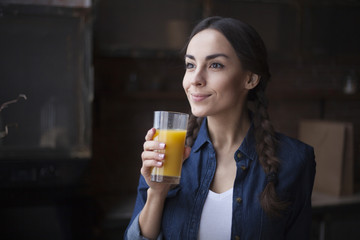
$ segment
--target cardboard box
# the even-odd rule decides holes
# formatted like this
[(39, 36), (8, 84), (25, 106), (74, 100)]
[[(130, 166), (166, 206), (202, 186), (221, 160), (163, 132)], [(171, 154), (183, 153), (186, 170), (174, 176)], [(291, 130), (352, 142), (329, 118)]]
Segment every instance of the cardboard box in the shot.
[(352, 123), (320, 120), (304, 120), (300, 122), (299, 131), (299, 139), (304, 142), (314, 147), (315, 153), (315, 159), (317, 164), (316, 169), (316, 173), (314, 187), (314, 191), (316, 191), (336, 196), (340, 196), (353, 194), (354, 182), (354, 175), (353, 171), (354, 161), (353, 136), (353, 127)]

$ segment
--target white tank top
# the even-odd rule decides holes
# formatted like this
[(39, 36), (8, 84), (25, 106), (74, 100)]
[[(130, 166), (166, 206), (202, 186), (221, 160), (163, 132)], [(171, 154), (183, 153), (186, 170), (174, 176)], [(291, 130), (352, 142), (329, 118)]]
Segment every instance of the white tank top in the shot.
[(232, 209), (233, 187), (225, 192), (219, 194), (209, 190), (202, 212), (201, 217), (198, 238), (200, 240), (222, 240), (231, 239), (232, 213)]

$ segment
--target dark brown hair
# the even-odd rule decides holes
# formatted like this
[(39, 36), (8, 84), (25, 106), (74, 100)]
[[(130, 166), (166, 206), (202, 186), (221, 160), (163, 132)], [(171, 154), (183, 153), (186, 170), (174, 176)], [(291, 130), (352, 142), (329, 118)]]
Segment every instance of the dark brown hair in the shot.
[[(217, 17), (210, 17), (201, 21), (193, 30), (189, 38), (189, 42), (199, 32), (206, 29), (213, 29), (217, 30), (223, 34), (231, 44), (245, 69), (260, 76), (260, 81), (258, 85), (248, 93), (247, 99), (254, 102), (253, 121), (255, 130), (256, 150), (258, 155), (259, 161), (263, 168), (266, 175), (266, 185), (260, 197), (260, 202), (263, 209), (269, 216), (279, 216), (283, 210), (287, 207), (288, 203), (280, 200), (276, 192), (275, 187), (278, 181), (277, 176), (280, 162), (276, 155), (277, 143), (275, 133), (267, 112), (268, 104), (265, 94), (266, 87), (271, 75), (270, 74), (267, 59), (267, 53), (265, 45), (259, 34), (249, 25), (236, 19)], [(189, 122), (187, 144), (191, 147), (196, 137), (202, 120), (191, 114)]]

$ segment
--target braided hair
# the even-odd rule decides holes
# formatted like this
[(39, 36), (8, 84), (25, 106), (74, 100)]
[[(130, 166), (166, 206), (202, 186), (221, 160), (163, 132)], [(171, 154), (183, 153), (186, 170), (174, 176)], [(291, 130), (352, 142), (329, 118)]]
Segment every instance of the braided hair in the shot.
[[(270, 121), (267, 110), (268, 106), (268, 102), (265, 96), (265, 91), (267, 84), (270, 79), (270, 74), (267, 59), (267, 52), (264, 42), (254, 28), (247, 24), (238, 20), (230, 18), (214, 17), (209, 17), (200, 22), (193, 30), (189, 38), (189, 42), (199, 32), (206, 29), (213, 29), (217, 30), (223, 34), (231, 44), (245, 69), (260, 76), (259, 84), (248, 92), (247, 100), (254, 103), (253, 118), (255, 133), (256, 149), (260, 163), (266, 175), (266, 185), (260, 196), (260, 203), (264, 211), (270, 216), (279, 216), (284, 209), (288, 206), (288, 203), (280, 200), (277, 195), (275, 188), (278, 180), (277, 177), (280, 161), (276, 156), (277, 142), (274, 129)], [(188, 133), (186, 141), (188, 146), (192, 146), (197, 135), (203, 118), (198, 118), (192, 114), (189, 121)]]

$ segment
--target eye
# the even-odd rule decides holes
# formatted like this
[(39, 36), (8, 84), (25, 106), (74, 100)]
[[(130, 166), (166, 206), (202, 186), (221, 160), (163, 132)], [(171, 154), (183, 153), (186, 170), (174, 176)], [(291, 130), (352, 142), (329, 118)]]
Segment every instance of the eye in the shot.
[(187, 62), (189, 63), (185, 63), (185, 68), (187, 69), (191, 69), (195, 67), (195, 65), (194, 64)]
[(221, 69), (225, 66), (223, 64), (219, 63), (212, 63), (210, 66), (210, 68), (219, 69)]

